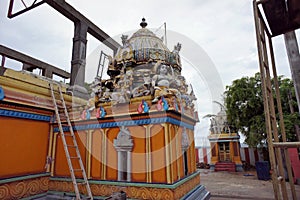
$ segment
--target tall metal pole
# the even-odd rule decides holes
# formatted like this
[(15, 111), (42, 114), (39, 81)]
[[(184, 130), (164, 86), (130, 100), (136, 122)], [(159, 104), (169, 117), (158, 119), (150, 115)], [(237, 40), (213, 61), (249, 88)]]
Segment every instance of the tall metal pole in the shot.
[(167, 45), (167, 35), (166, 22), (164, 22), (164, 28), (165, 42), (166, 47)]
[[(288, 91), (288, 100), (291, 114), (294, 114), (295, 113), (294, 108), (292, 104), (292, 98), (291, 91)], [(297, 137), (297, 141), (300, 141), (300, 129), (298, 124), (294, 124), (296, 135)]]
[(292, 77), (294, 84), (296, 95), (298, 106), (299, 112), (300, 114), (300, 58), (298, 45), (296, 36), (295, 31), (290, 31), (292, 32), (285, 33), (284, 36), (285, 43), (289, 61)]

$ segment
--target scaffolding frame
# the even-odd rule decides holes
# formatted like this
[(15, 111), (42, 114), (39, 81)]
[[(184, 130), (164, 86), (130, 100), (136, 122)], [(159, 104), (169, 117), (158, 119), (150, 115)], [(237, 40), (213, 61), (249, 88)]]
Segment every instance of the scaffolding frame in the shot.
[[(288, 148), (300, 147), (300, 142), (287, 142), (280, 96), (278, 80), (276, 69), (274, 51), (272, 41), (272, 36), (261, 12), (258, 6), (268, 0), (253, 0), (254, 19), (255, 23), (257, 46), (262, 86), (262, 90), (264, 106), (265, 120), (269, 154), (271, 169), (271, 175), (275, 199), (288, 199), (288, 193), (285, 180), (284, 166), (283, 164), (285, 161), (287, 170), (291, 193), (293, 200), (297, 199), (292, 173), (291, 163), (288, 151)], [(272, 72), (275, 90), (275, 95), (273, 95), (271, 84), (271, 74)], [(278, 116), (279, 116), (279, 128), (276, 115), (274, 96), (276, 100)], [(279, 141), (279, 129), (282, 136), (282, 141)], [(284, 155), (284, 159), (283, 160), (282, 150)]]

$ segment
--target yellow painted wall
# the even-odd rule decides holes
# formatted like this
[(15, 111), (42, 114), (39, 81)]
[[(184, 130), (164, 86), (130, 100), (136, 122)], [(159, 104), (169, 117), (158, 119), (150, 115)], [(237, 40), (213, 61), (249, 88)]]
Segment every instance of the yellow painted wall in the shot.
[(49, 138), (49, 131), (50, 127), (48, 122), (42, 122), (33, 120), (21, 119), (5, 117), (0, 117), (0, 156), (1, 160), (0, 169), (0, 178), (5, 178), (45, 172), (45, 166), (47, 154)]

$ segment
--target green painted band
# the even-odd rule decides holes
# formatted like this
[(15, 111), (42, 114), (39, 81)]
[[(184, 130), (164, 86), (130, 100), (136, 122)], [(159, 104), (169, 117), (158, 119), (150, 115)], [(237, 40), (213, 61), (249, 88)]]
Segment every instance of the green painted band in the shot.
[[(173, 184), (165, 184), (149, 183), (145, 183), (127, 182), (107, 181), (102, 181), (104, 180), (99, 181), (95, 180), (89, 180), (89, 184), (109, 185), (128, 187), (129, 186), (141, 187), (158, 188), (176, 189), (179, 186), (190, 180), (195, 177), (199, 175), (201, 173), (198, 171), (194, 173), (177, 182)], [(73, 181), (69, 178), (50, 177), (50, 180), (57, 181), (67, 181), (69, 182)], [(81, 182), (84, 180), (79, 179), (76, 181)]]
[(25, 180), (37, 178), (42, 177), (49, 176), (50, 178), (50, 173), (43, 173), (39, 174), (36, 174), (23, 176), (15, 177), (11, 178), (3, 179), (0, 180), (0, 184), (3, 184), (12, 182)]

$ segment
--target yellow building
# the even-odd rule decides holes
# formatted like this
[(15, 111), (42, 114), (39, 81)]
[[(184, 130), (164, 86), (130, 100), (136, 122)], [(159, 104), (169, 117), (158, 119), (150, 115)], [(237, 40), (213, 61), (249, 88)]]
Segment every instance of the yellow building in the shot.
[[(24, 71), (18, 72), (7, 69), (3, 71), (0, 77), (1, 92), (4, 96), (0, 101), (0, 125), (1, 129), (0, 140), (0, 199), (41, 198), (47, 196), (75, 196), (70, 170), (66, 157), (66, 147), (70, 156), (74, 150), (68, 147), (72, 141), (66, 137), (73, 129), (92, 195), (94, 199), (102, 199), (121, 191), (125, 192), (127, 197), (131, 199), (208, 199), (210, 195), (200, 183), (200, 175), (196, 168), (195, 158), (194, 127), (198, 120), (193, 104), (195, 97), (192, 93), (187, 94), (187, 85), (184, 78), (181, 74), (181, 66), (179, 54), (181, 44), (176, 45), (172, 53), (156, 35), (146, 28), (147, 24), (143, 19), (142, 27), (129, 38), (122, 36), (123, 46), (118, 49), (115, 57), (111, 58), (107, 72), (110, 77), (107, 81), (97, 77), (92, 87), (96, 98), (89, 101), (72, 96), (67, 91), (68, 86)], [(68, 117), (61, 115), (55, 115), (55, 108), (62, 109), (64, 104), (57, 100), (58, 104), (55, 107), (51, 91), (58, 94), (60, 86), (72, 126), (68, 125)], [(84, 178), (80, 172), (74, 172), (77, 179), (79, 190), (81, 194), (86, 194), (85, 188), (79, 185)], [(81, 164), (74, 161), (71, 168), (75, 168)]]
[(211, 119), (211, 125), (210, 134), (208, 138), (210, 142), (211, 150), (211, 163), (210, 165), (212, 170), (219, 171), (229, 171), (233, 172), (238, 171), (243, 171), (240, 153), (240, 137), (238, 133), (233, 133), (230, 127), (227, 123), (226, 112), (222, 109), (216, 116)]

